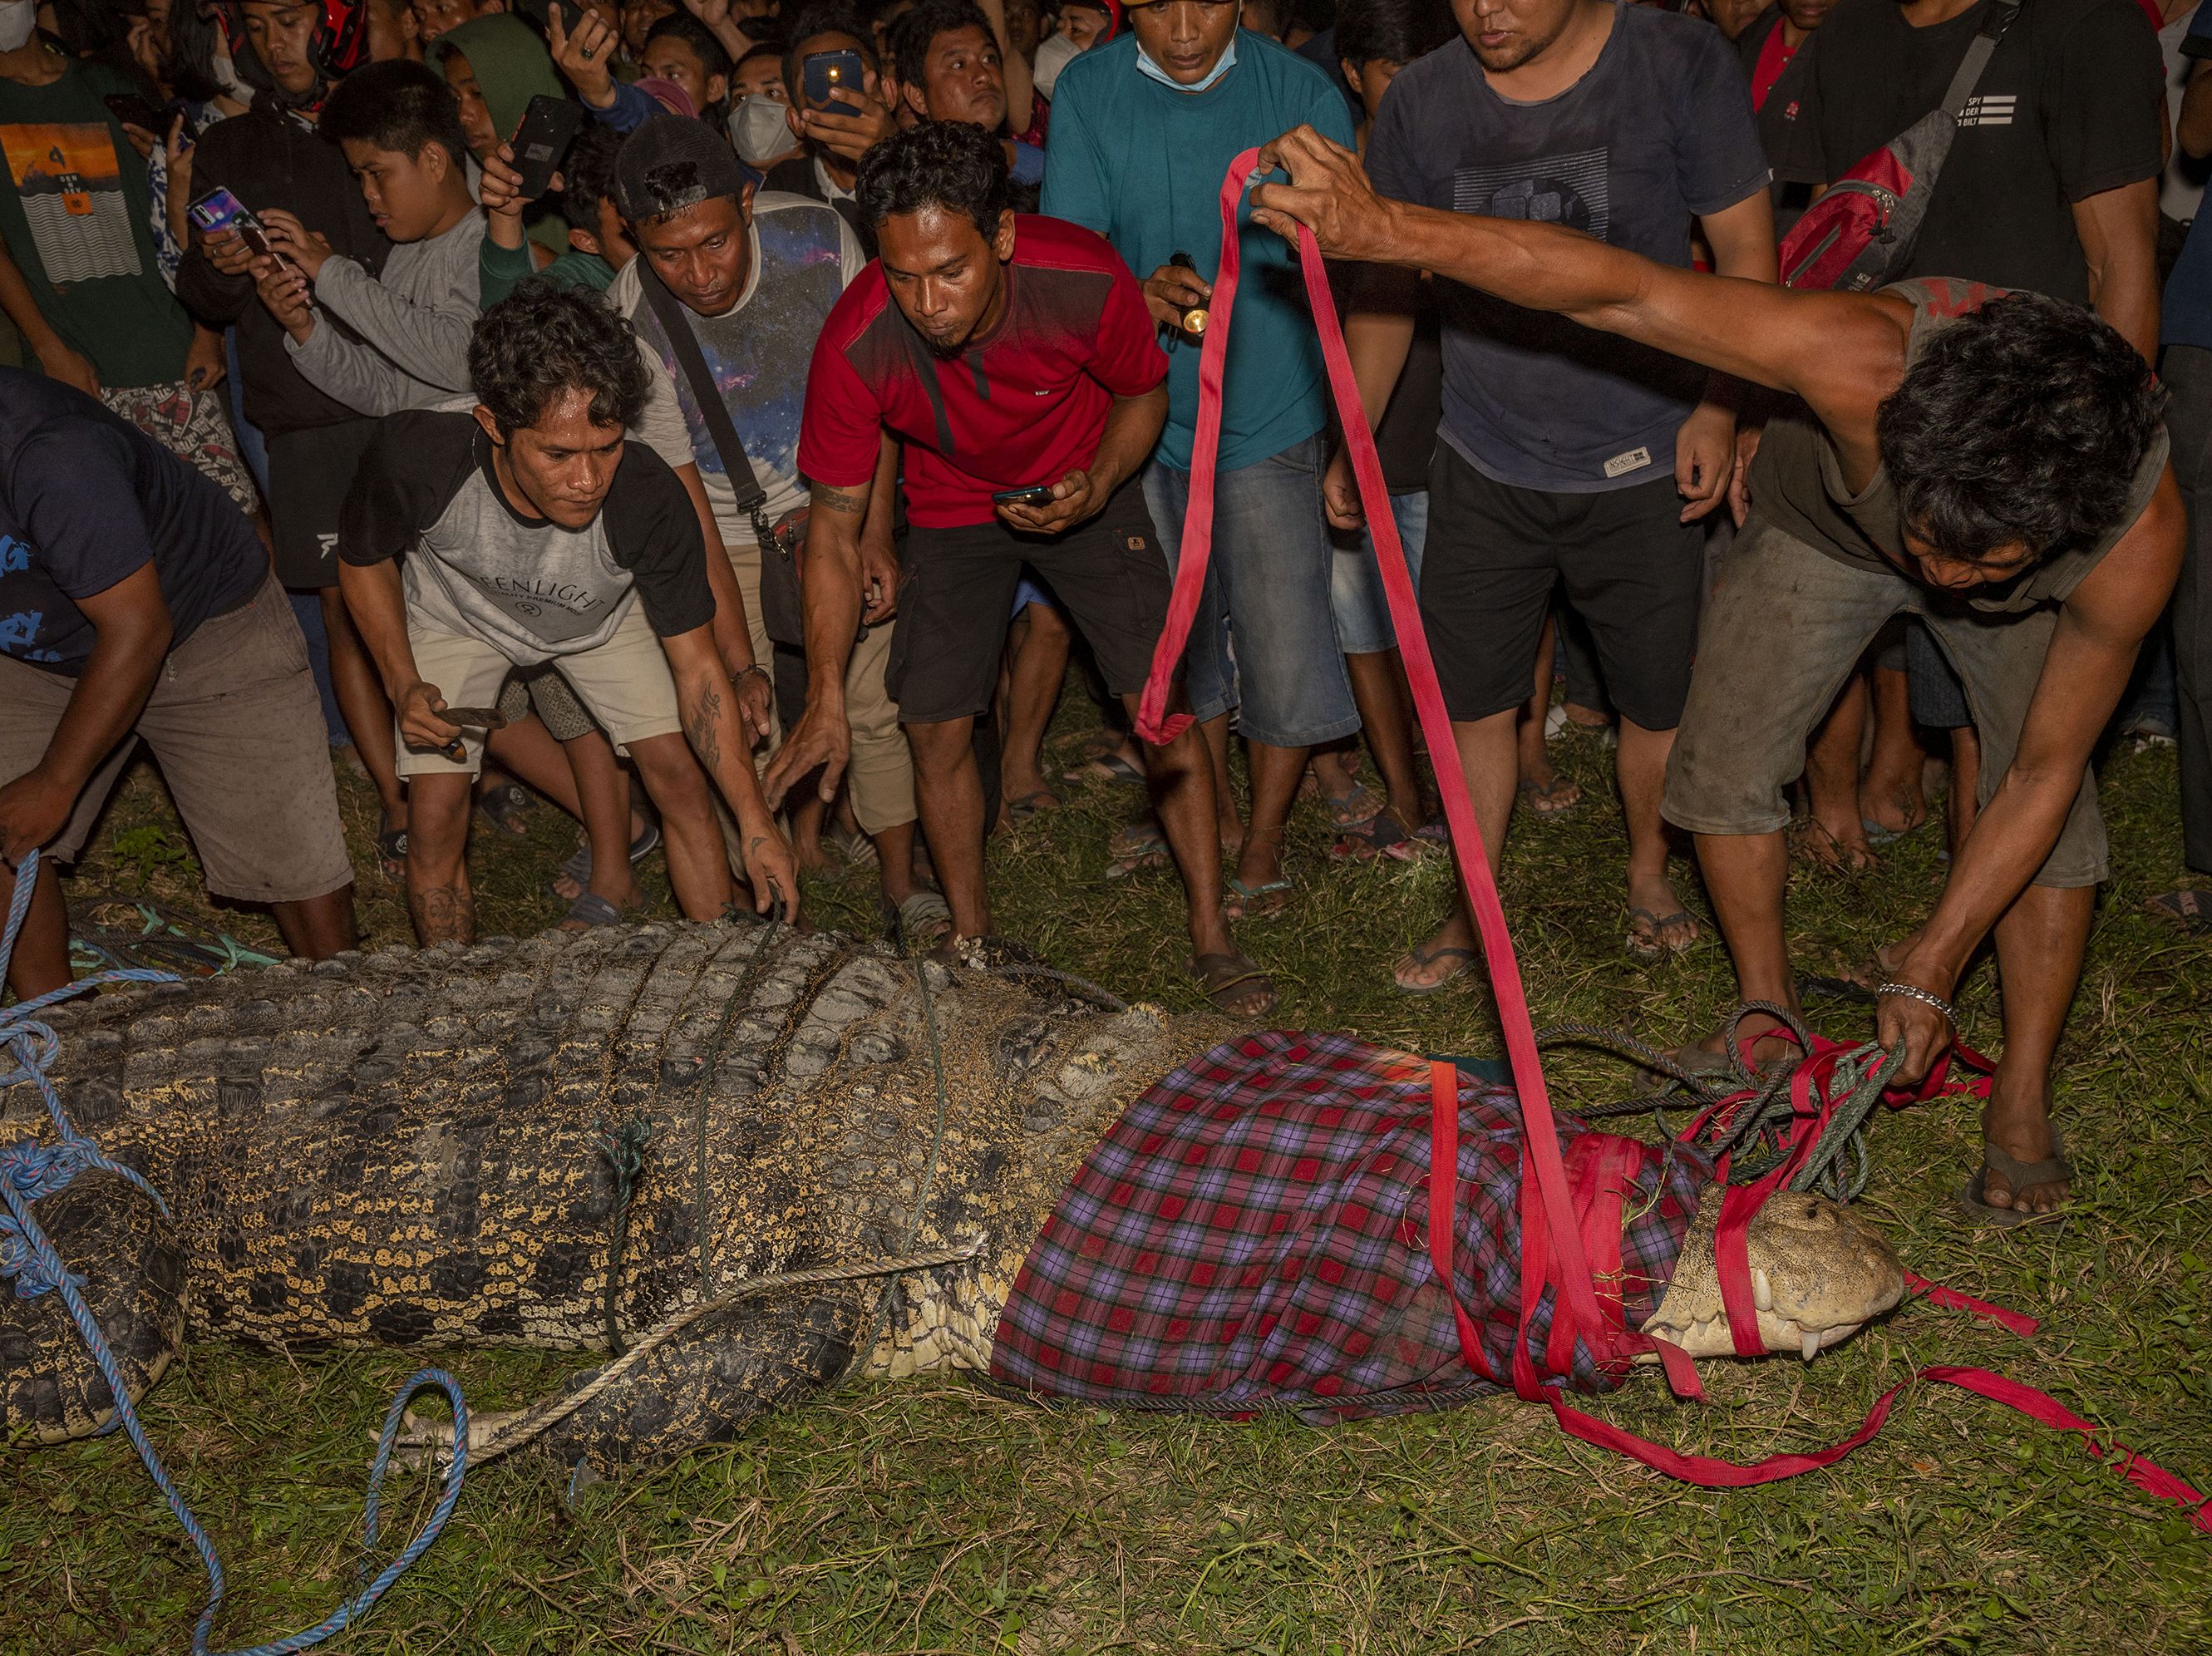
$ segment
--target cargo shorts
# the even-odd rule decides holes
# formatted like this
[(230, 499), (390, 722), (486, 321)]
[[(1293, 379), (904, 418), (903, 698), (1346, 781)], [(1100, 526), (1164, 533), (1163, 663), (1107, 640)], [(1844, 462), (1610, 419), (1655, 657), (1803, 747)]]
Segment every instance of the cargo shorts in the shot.
[[(343, 832), (325, 728), (303, 637), (283, 590), (271, 576), (244, 606), (204, 621), (166, 655), (135, 728), (89, 776), (63, 831), (46, 849), (58, 861), (75, 862), (141, 738), (151, 750), (202, 865), (208, 890), (216, 896), (257, 904), (303, 901), (348, 886), (354, 878)], [(0, 783), (23, 776), (40, 764), (77, 680), (0, 656)]]
[[(1808, 739), (1870, 642), (1895, 613), (1918, 614), (1961, 680), (1982, 749), (1978, 803), (1986, 807), (2011, 764), (2056, 627), (2057, 604), (2018, 612), (1986, 612), (1889, 571), (1841, 562), (1753, 514), (1724, 557), (1705, 616), (1688, 697), (1668, 767), (1662, 811), (1668, 820), (1696, 834), (1752, 835), (1779, 831), (1790, 819), (1787, 789), (1803, 771)], [(2093, 886), (2108, 877), (2108, 845), (2092, 772), (2085, 767), (2080, 790), (2060, 834), (2033, 883), (2051, 887)]]

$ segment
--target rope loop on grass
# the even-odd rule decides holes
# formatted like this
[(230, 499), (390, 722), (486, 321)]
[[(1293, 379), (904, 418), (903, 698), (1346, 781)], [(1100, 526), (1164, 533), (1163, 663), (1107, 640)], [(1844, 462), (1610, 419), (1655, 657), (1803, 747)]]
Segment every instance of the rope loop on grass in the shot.
[[(1802, 1070), (1812, 1110), (1827, 1123), (1790, 1184), (1792, 1191), (1814, 1190), (1842, 1203), (1856, 1200), (1869, 1183), (1873, 1167), (1865, 1125), (1904, 1062), (1904, 1046), (1887, 1051), (1871, 1040), (1849, 1048), (1822, 1048), (1797, 1015), (1776, 1003), (1753, 1001), (1737, 1005), (1723, 1026), (1724, 1063), (1700, 1072), (1620, 1029), (1581, 1021), (1565, 1022), (1537, 1032), (1539, 1047), (1583, 1044), (1624, 1056), (1663, 1081), (1659, 1088), (1630, 1100), (1578, 1111), (1589, 1120), (1649, 1112), (1668, 1136), (1728, 1163), (1727, 1183), (1749, 1185), (1767, 1176), (1792, 1155), (1791, 1133), (1801, 1114), (1794, 1095)], [(1738, 1034), (1745, 1019), (1755, 1014), (1772, 1018), (1796, 1050), (1760, 1069), (1749, 1061)], [(1667, 1123), (1667, 1111), (1693, 1109), (1697, 1117), (1678, 1134)]]
[[(166, 1218), (167, 1203), (143, 1174), (107, 1157), (96, 1142), (76, 1130), (47, 1072), (59, 1050), (58, 1036), (36, 1015), (50, 1007), (109, 983), (176, 983), (175, 973), (131, 966), (97, 972), (39, 996), (0, 1009), (1, 1090), (28, 1081), (36, 1087), (60, 1142), (48, 1145), (27, 1137), (0, 1147), (0, 1280), (13, 1280), (19, 1298), (56, 1293), (109, 1390), (114, 1420), (106, 1430), (123, 1430), (198, 1554), (209, 1580), (208, 1598), (191, 1637), (192, 1656), (210, 1656), (210, 1636), (227, 1587), (216, 1548), (170, 1476), (140, 1422), (122, 1366), (82, 1294), (87, 1279), (71, 1271), (32, 1211), (39, 1200), (61, 1192), (83, 1171), (112, 1172), (149, 1197)], [(313, 1628), (223, 1656), (292, 1656), (320, 1643), (362, 1617), (438, 1537), (458, 1501), (465, 1469), (466, 1407), (459, 1383), (443, 1371), (426, 1368), (409, 1379), (390, 1406), (370, 1476), (364, 1511), (365, 1546), (376, 1543), (380, 1492), (407, 1401), (427, 1386), (443, 1388), (453, 1406), (458, 1444), (442, 1495), (429, 1519), (401, 1554), (352, 1599)], [(3, 981), (30, 904), (41, 858), (34, 848), (18, 866), (3, 934), (0, 932), (0, 983)]]

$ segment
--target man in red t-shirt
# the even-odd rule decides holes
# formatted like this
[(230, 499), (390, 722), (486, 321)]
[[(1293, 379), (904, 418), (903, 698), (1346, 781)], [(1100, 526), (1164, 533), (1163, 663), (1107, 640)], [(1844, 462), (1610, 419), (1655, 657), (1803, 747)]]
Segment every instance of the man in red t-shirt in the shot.
[[(989, 932), (982, 869), (983, 796), (970, 746), (973, 721), (989, 707), (1022, 565), (1036, 568), (1092, 648), (1108, 685), (1133, 710), (1165, 618), (1170, 574), (1136, 477), (1164, 423), (1166, 362), (1139, 290), (1111, 246), (1095, 234), (1058, 221), (1012, 212), (1004, 154), (981, 127), (929, 121), (873, 148), (860, 165), (857, 198), (882, 250), (834, 307), (813, 351), (798, 462), (812, 490), (804, 581), (810, 685), (806, 710), (764, 780), (771, 802), (820, 765), (823, 798), (834, 795), (848, 747), (842, 685), (861, 612), (861, 527), (874, 493), (880, 507), (902, 441), (909, 532), (902, 573), (869, 571), (897, 583), (901, 619), (886, 679), (914, 748), (920, 818), (960, 938)], [(1234, 947), (1223, 917), (1211, 770), (1194, 730), (1145, 754), (1158, 813), (1187, 889), (1194, 972), (1218, 1008), (1237, 1017), (1262, 1017), (1274, 1004), (1273, 983)]]

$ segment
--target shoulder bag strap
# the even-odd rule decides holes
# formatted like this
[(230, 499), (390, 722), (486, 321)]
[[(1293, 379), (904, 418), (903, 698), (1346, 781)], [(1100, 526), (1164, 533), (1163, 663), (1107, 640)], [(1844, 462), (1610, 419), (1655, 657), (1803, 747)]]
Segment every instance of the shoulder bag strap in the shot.
[(1995, 5), (1971, 44), (1939, 107), (1955, 121), (1960, 117), (1985, 71), (1997, 46), (2021, 9), (2016, 3)]
[(750, 516), (757, 537), (765, 544), (769, 537), (763, 510), (767, 497), (707, 363), (685, 308), (640, 255), (641, 286), (672, 345), (736, 496), (738, 507)]

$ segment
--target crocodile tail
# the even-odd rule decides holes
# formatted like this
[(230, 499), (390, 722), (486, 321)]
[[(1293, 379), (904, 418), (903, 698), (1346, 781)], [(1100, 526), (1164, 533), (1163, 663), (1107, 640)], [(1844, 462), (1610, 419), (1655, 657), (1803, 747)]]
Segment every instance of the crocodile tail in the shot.
[[(157, 1382), (183, 1346), (185, 1257), (174, 1227), (144, 1193), (109, 1172), (89, 1170), (38, 1203), (35, 1217), (72, 1275), (82, 1280), (85, 1300), (119, 1363), (133, 1404)], [(58, 1294), (47, 1291), (30, 1299), (0, 1292), (0, 1441), (57, 1444), (91, 1435), (109, 1425), (115, 1400)]]

